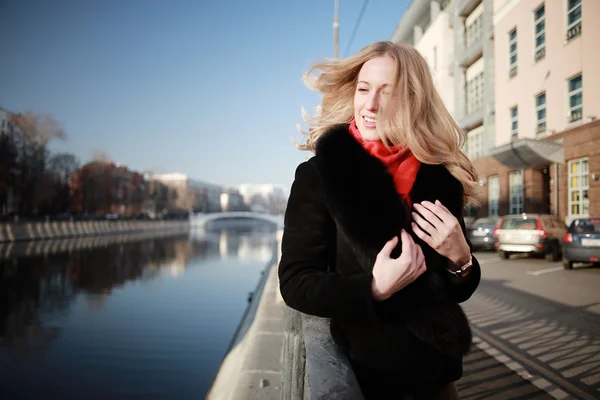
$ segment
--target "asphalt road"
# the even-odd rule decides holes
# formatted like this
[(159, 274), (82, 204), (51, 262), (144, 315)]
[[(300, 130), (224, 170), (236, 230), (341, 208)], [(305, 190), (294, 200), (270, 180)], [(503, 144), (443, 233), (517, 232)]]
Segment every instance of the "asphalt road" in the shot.
[(562, 263), (523, 257), (514, 257), (509, 260), (502, 260), (495, 252), (480, 252), (475, 254), (482, 266), (482, 281), (476, 293), (463, 306), (472, 324), (475, 346), (465, 360), (465, 374), (458, 386), (461, 399), (600, 399), (600, 267), (577, 266), (572, 270), (563, 270)]

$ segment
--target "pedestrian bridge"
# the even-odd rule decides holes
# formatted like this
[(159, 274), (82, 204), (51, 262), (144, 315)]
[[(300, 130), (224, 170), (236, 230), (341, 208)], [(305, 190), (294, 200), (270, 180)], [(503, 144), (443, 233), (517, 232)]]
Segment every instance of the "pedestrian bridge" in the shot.
[(269, 222), (275, 225), (279, 229), (283, 229), (284, 215), (273, 215), (253, 212), (245, 211), (236, 211), (234, 212), (202, 213), (195, 214), (189, 219), (193, 227), (205, 227), (206, 223), (213, 221), (219, 220), (242, 219), (254, 219)]

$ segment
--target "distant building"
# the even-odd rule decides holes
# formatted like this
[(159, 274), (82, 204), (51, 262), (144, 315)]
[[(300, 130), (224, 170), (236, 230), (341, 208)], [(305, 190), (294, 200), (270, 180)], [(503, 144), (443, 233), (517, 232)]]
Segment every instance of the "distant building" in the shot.
[(221, 211), (225, 212), (232, 211), (249, 211), (250, 209), (245, 203), (243, 197), (239, 192), (233, 191), (229, 191), (221, 194), (220, 200), (221, 207)]
[(221, 195), (224, 189), (219, 185), (213, 184), (189, 178), (186, 174), (178, 173), (170, 173), (168, 174), (156, 174), (151, 176), (151, 179), (159, 181), (167, 185), (177, 189), (179, 202), (177, 203), (179, 207), (196, 212), (204, 212), (209, 213), (221, 211)]
[(239, 193), (243, 196), (244, 202), (254, 211), (275, 214), (282, 214), (285, 210), (287, 203), (287, 190), (284, 185), (270, 184), (257, 184), (248, 183), (239, 185)]

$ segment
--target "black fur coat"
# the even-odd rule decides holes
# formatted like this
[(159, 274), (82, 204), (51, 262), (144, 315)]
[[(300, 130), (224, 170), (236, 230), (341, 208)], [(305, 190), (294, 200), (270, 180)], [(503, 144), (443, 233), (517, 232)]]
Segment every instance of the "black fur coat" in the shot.
[[(349, 134), (347, 125), (340, 125), (327, 132), (318, 140), (315, 156), (298, 166), (286, 211), (279, 276), (282, 296), (289, 306), (305, 313), (330, 318), (332, 335), (336, 341), (348, 354), (351, 359), (378, 369), (398, 371), (417, 378), (426, 373), (428, 379), (436, 382), (457, 380), (462, 373), (462, 357), (469, 349), (472, 339), (468, 321), (459, 304), (469, 298), (479, 284), (480, 270), (477, 260), (473, 259), (473, 270), (463, 283), (454, 282), (446, 269), (448, 261), (413, 234), (413, 238), (422, 248), (426, 259), (427, 271), (413, 283), (382, 302), (375, 301), (371, 295), (372, 270), (376, 256), (385, 243), (404, 229), (412, 234), (410, 210), (395, 188), (392, 178), (383, 163), (373, 157)], [(421, 165), (411, 192), (412, 203), (439, 200), (459, 219), (464, 231), (462, 186), (443, 166)], [(397, 257), (402, 246), (399, 242), (392, 255)]]

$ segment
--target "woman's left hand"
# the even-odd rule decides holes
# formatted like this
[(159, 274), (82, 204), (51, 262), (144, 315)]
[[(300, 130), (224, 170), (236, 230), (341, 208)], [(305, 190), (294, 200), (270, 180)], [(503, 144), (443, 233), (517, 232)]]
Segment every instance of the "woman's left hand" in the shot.
[(416, 235), (441, 255), (447, 258), (457, 266), (461, 266), (468, 262), (470, 257), (470, 249), (460, 224), (456, 217), (440, 202), (436, 199), (435, 203), (424, 201), (420, 203), (415, 203), (414, 208), (418, 213), (412, 212), (413, 221), (412, 228)]

